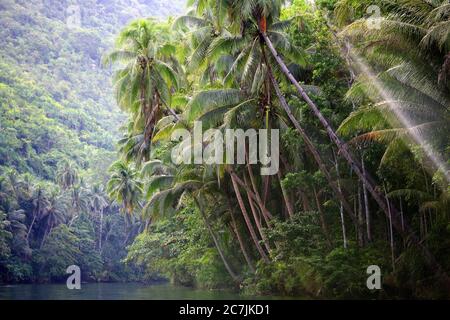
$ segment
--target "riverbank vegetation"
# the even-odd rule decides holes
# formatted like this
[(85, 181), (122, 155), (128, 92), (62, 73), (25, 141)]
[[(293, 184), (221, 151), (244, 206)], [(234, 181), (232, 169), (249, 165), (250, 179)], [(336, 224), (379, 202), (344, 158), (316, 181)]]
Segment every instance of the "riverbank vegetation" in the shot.
[[(448, 163), (448, 11), (445, 2), (404, 1), (376, 2), (384, 20), (377, 20), (366, 13), (369, 1), (318, 1), (315, 8), (300, 0), (283, 7), (283, 1), (191, 1), (192, 9), (184, 16), (162, 23), (151, 20), (137, 20), (123, 30), (117, 41), (116, 48), (106, 59), (117, 66), (114, 79), (118, 104), (130, 114), (129, 125), (121, 144), (122, 159), (111, 168), (135, 174), (110, 181), (112, 190), (119, 185), (131, 187), (113, 195), (128, 214), (135, 212), (147, 221), (146, 231), (139, 235), (129, 248), (128, 261), (145, 267), (149, 276), (162, 273), (176, 283), (214, 288), (237, 287), (248, 293), (341, 298), (444, 297), (448, 296), (448, 244), (449, 238), (448, 173), (445, 168)], [(280, 170), (276, 176), (260, 176), (258, 165), (173, 165), (171, 132), (179, 128), (192, 129), (195, 120), (202, 121), (204, 129), (253, 128), (277, 128), (281, 131)], [(383, 290), (368, 290), (366, 268), (377, 264), (383, 271)], [(135, 175), (134, 190), (125, 179)], [(371, 30), (371, 23), (380, 23)]]
[[(26, 240), (37, 243), (28, 271), (30, 275), (38, 268), (51, 280), (54, 269), (77, 262), (95, 279), (112, 279), (110, 270), (104, 274), (108, 259), (102, 248), (120, 249), (121, 271), (147, 281), (163, 276), (176, 284), (213, 289), (231, 288), (250, 295), (282, 295), (321, 298), (449, 298), (450, 287), (449, 160), (450, 52), (449, 7), (447, 1), (372, 1), (322, 0), (317, 2), (269, 0), (189, 0), (187, 14), (165, 20), (137, 19), (121, 30), (113, 50), (103, 56), (103, 68), (111, 67), (117, 105), (129, 116), (118, 144), (118, 157), (103, 180), (82, 181), (72, 161), (59, 161), (51, 188), (58, 188), (62, 202), (47, 196), (45, 206), (40, 206), (40, 185), (26, 186), (27, 175), (2, 170), (1, 191), (9, 196), (2, 196), (0, 226), (1, 261), (9, 261), (18, 255), (15, 246)], [(174, 164), (171, 151), (179, 143), (170, 137), (177, 128), (192, 131), (195, 121), (201, 121), (204, 129), (278, 129), (280, 133), (280, 167), (277, 175), (260, 176), (260, 164), (249, 164), (248, 151), (243, 164)], [(368, 266), (378, 265), (382, 273), (382, 290), (369, 290), (366, 284)], [(0, 264), (2, 277), (9, 274), (9, 264)], [(67, 202), (67, 209), (50, 206)], [(65, 223), (58, 212), (66, 213)], [(366, 11), (373, 4), (376, 11)]]

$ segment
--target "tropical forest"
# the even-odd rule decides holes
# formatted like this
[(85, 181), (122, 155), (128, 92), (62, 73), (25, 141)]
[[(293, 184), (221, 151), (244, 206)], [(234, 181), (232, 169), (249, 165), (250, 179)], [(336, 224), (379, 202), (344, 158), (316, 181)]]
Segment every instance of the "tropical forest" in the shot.
[(109, 299), (108, 292), (141, 299), (262, 297), (305, 299), (450, 299), (450, 1), (442, 0), (0, 0), (0, 299), (39, 298), (64, 294), (71, 266), (80, 271), (83, 298)]

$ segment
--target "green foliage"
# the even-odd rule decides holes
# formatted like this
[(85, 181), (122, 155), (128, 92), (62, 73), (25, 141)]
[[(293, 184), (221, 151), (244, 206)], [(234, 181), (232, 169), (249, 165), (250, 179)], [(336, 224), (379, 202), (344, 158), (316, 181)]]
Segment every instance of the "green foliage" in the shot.
[[(99, 68), (101, 54), (112, 45), (110, 35), (142, 9), (148, 8), (154, 1), (126, 6), (127, 0), (105, 1), (83, 0), (82, 24), (74, 29), (64, 23), (64, 2), (44, 1), (34, 16), (26, 12), (37, 3), (8, 0), (0, 11), (5, 61), (0, 64), (0, 132), (5, 139), (0, 140), (0, 281), (61, 281), (69, 264), (81, 265), (83, 280), (105, 281), (169, 279), (174, 284), (215, 289), (240, 287), (247, 294), (272, 294), (304, 297), (347, 298), (446, 297), (437, 270), (417, 247), (429, 249), (445, 271), (449, 271), (449, 198), (445, 167), (433, 167), (415, 136), (425, 136), (444, 164), (448, 162), (449, 48), (448, 39), (448, 5), (442, 1), (389, 1), (317, 0), (315, 9), (306, 0), (265, 0), (189, 1), (190, 11), (175, 20), (137, 19), (128, 24), (119, 34), (112, 52), (104, 56), (105, 67), (111, 62), (116, 102), (129, 116), (118, 144), (119, 160), (112, 151), (122, 113), (113, 112), (112, 91), (105, 81), (111, 70)], [(192, 130), (194, 121), (204, 121), (204, 129), (277, 129), (281, 130), (280, 173), (271, 177), (258, 176), (260, 164), (174, 164), (170, 154), (176, 142), (169, 139), (175, 129)], [(367, 6), (374, 3), (391, 12), (381, 22), (382, 33), (367, 27)], [(373, 292), (366, 287), (367, 266), (376, 265), (382, 268), (383, 290)], [(287, 79), (280, 58), (313, 102), (298, 93)], [(346, 146), (330, 142), (330, 127), (339, 127), (338, 134), (349, 141)], [(355, 178), (355, 164), (345, 156), (348, 148), (362, 164), (362, 174)], [(354, 71), (349, 64), (362, 61), (368, 66)], [(411, 126), (397, 115), (406, 114)], [(388, 210), (379, 204), (388, 198)], [(332, 24), (345, 28), (338, 32)], [(417, 236), (399, 237), (414, 232)]]
[(128, 255), (125, 261), (142, 267), (145, 272), (145, 280), (156, 279), (162, 276), (167, 277), (173, 283), (188, 286), (197, 286), (205, 288), (223, 288), (228, 287), (229, 278), (215, 249), (211, 247), (211, 240), (204, 228), (198, 212), (191, 204), (182, 210), (169, 220), (164, 220), (151, 225), (147, 231), (139, 235), (129, 248)]
[(47, 280), (63, 280), (66, 276), (66, 270), (68, 266), (77, 264), (78, 260), (82, 253), (79, 248), (80, 240), (66, 225), (61, 225), (52, 230), (45, 244), (38, 252), (35, 257), (35, 263), (37, 263), (39, 272), (37, 275), (40, 279)]
[[(284, 7), (284, 1), (192, 1), (193, 9), (173, 23), (172, 37), (165, 36), (160, 48), (170, 44), (171, 60), (166, 62), (186, 78), (188, 86), (182, 89), (172, 86), (169, 96), (183, 97), (177, 105), (180, 115), (161, 118), (151, 145), (147, 144), (146, 129), (141, 124), (143, 117), (149, 124), (155, 119), (142, 114), (142, 103), (156, 86), (140, 92), (142, 99), (137, 102), (139, 79), (127, 79), (130, 70), (115, 79), (126, 80), (118, 100), (131, 98), (130, 119), (122, 153), (128, 165), (140, 167), (142, 158), (148, 157), (141, 175), (133, 180), (143, 182), (147, 191), (142, 217), (153, 224), (130, 248), (128, 260), (145, 268), (151, 277), (161, 273), (175, 282), (208, 286), (219, 278), (218, 255), (230, 277), (248, 293), (341, 298), (373, 298), (402, 296), (402, 285), (396, 281), (395, 267), (411, 249), (407, 240), (399, 241), (400, 224), (409, 220), (423, 242), (440, 234), (428, 216), (434, 213), (448, 223), (446, 187), (442, 172), (425, 173), (426, 162), (415, 141), (406, 140), (408, 136), (424, 132), (438, 123), (447, 124), (447, 91), (443, 70), (437, 75), (436, 64), (448, 68), (440, 55), (446, 44), (442, 30), (435, 30), (439, 21), (446, 18), (440, 2), (423, 4), (411, 2), (417, 9), (409, 22), (409, 1), (377, 2), (384, 9), (391, 6), (396, 13), (386, 18), (385, 33), (370, 31), (363, 23), (367, 15), (365, 1), (318, 1), (319, 10), (314, 10), (306, 1), (297, 0)], [(203, 121), (208, 128), (278, 128), (282, 133), (281, 166), (279, 177), (254, 176), (255, 165), (173, 165), (167, 155), (172, 145), (168, 137), (177, 128), (192, 129), (193, 121)], [(364, 163), (363, 175), (377, 174), (363, 183), (355, 178), (353, 160), (342, 161), (343, 146), (330, 143), (329, 133), (322, 129), (323, 118), (345, 138), (352, 139), (347, 147)], [(392, 206), (400, 207), (401, 212), (392, 235), (385, 232), (394, 226), (378, 214), (380, 200), (372, 201), (373, 189), (384, 191)], [(358, 42), (357, 49), (380, 74), (374, 77), (363, 70), (350, 70), (351, 56), (345, 52), (351, 45), (348, 41)], [(267, 38), (318, 109), (311, 112), (311, 104), (286, 81), (285, 72), (273, 58)], [(367, 267), (373, 264), (382, 267), (386, 290), (372, 292), (366, 287)], [(190, 229), (178, 219), (188, 206), (184, 199), (194, 199), (204, 222)], [(200, 231), (205, 225), (215, 245), (214, 251), (201, 241), (192, 242), (191, 230)], [(128, 31), (151, 22), (137, 21), (122, 32), (138, 44), (148, 32), (133, 34)], [(377, 89), (380, 80), (394, 98), (408, 103), (393, 106)], [(329, 22), (348, 23), (361, 18), (343, 31), (350, 39), (341, 39)], [(397, 112), (409, 111), (408, 119), (420, 121), (416, 127), (403, 128)], [(447, 150), (448, 141), (445, 134), (434, 134), (433, 144)], [(416, 62), (427, 58), (434, 72), (428, 72)], [(440, 13), (433, 20), (423, 7), (434, 8)], [(430, 269), (417, 273), (416, 281), (423, 281)], [(168, 252), (161, 249), (165, 243), (175, 244)], [(227, 255), (231, 248), (239, 248), (239, 254)], [(167, 235), (183, 235), (171, 242)], [(405, 266), (414, 267), (414, 263), (405, 258)], [(151, 74), (158, 75), (158, 70), (145, 69)], [(141, 54), (143, 63), (147, 61), (147, 54)], [(236, 267), (245, 260), (246, 268)], [(436, 252), (442, 250), (441, 244), (436, 244)], [(299, 124), (292, 128), (293, 117)], [(448, 269), (447, 259), (440, 259)], [(389, 217), (392, 211), (382, 208)], [(171, 233), (162, 230), (170, 225)], [(407, 158), (415, 161), (400, 161)]]
[[(107, 1), (81, 0), (75, 4), (71, 1), (25, 1), (6, 0), (0, 6), (0, 110), (0, 282), (58, 281), (64, 279), (67, 266), (73, 263), (81, 266), (83, 281), (108, 280), (120, 281), (134, 276), (134, 270), (127, 269), (119, 262), (126, 254), (123, 242), (134, 237), (136, 230), (127, 227), (127, 221), (119, 215), (118, 208), (112, 204), (102, 190), (108, 179), (107, 169), (116, 157), (114, 145), (124, 115), (116, 111), (109, 78), (111, 71), (100, 66), (101, 56), (112, 43), (112, 37), (118, 29), (142, 13), (158, 12), (162, 17), (180, 10), (177, 1), (166, 3), (151, 1), (131, 6), (125, 0)], [(163, 75), (167, 76), (167, 70), (162, 70)]]

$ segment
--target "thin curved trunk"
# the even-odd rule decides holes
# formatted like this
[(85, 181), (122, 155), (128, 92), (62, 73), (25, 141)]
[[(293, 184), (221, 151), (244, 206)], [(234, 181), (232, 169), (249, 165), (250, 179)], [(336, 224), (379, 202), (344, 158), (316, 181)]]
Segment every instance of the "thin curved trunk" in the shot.
[(268, 211), (263, 202), (259, 194), (255, 181), (252, 169), (247, 157), (247, 169), (250, 179), (251, 184), (254, 194), (256, 198), (256, 201), (260, 208), (267, 225), (270, 226), (269, 222), (273, 217), (269, 211)]
[(358, 237), (359, 245), (363, 248), (365, 244), (365, 240), (364, 223), (365, 225), (363, 211), (362, 199), (361, 184), (358, 180), (357, 196), (358, 210), (357, 209), (358, 215), (358, 226), (357, 224), (358, 230)]
[(232, 227), (237, 239), (242, 253), (246, 261), (248, 266), (252, 273), (253, 273), (257, 272), (248, 253), (245, 247), (244, 241), (243, 240), (240, 234), (236, 220), (233, 209), (230, 204), (230, 206), (231, 224)]
[(26, 236), (26, 240), (28, 240), (32, 229), (36, 220), (37, 214), (36, 212), (33, 216), (33, 218), (29, 228)]
[(227, 260), (224, 253), (223, 252), (218, 240), (215, 235), (209, 222), (207, 217), (200, 204), (197, 198), (194, 195), (194, 200), (199, 210), (207, 228), (212, 238), (218, 252), (222, 260), (227, 271), (234, 281), (239, 283), (241, 281), (239, 277), (235, 274)]
[(392, 267), (395, 272), (395, 248), (394, 243), (393, 232), (392, 215), (390, 209), (390, 203), (388, 199), (386, 187), (384, 186), (385, 195), (388, 206), (389, 214), (389, 237), (390, 241), (391, 253)]
[(268, 195), (270, 183), (270, 176), (264, 176), (264, 183), (263, 200), (263, 205), (265, 206), (267, 202)]
[(48, 235), (51, 231), (53, 226), (50, 226), (50, 224), (47, 224), (45, 232), (40, 245), (40, 249), (42, 249), (46, 239)]
[[(247, 197), (250, 207), (253, 216), (255, 221), (258, 232), (260, 235), (267, 252), (270, 252), (271, 249), (267, 238), (262, 228), (260, 219), (258, 216), (258, 212), (257, 212), (252, 199), (248, 193), (247, 192)], [(245, 175), (244, 176), (244, 182), (247, 183), (247, 179)]]
[[(260, 204), (257, 199), (257, 197), (250, 187), (239, 178), (238, 176), (234, 174), (234, 178), (235, 178), (237, 183), (244, 188), (244, 189), (250, 196), (253, 200), (259, 204)], [(266, 218), (268, 218), (272, 217), (272, 216), (266, 207), (261, 203), (262, 206), (261, 211), (262, 213), (264, 209), (270, 216)], [(231, 175), (233, 172), (231, 170), (227, 169), (227, 172)], [(271, 220), (267, 220), (265, 219), (267, 225), (270, 226), (269, 221)], [(264, 215), (263, 213), (263, 217), (265, 217)]]
[(261, 246), (255, 232), (248, 215), (247, 210), (244, 203), (240, 193), (238, 184), (236, 180), (236, 177), (234, 173), (230, 173), (231, 178), (233, 187), (242, 213), (248, 229), (257, 249), (263, 260), (267, 263), (271, 262)]
[(328, 228), (325, 218), (325, 215), (323, 211), (322, 206), (320, 202), (319, 196), (315, 186), (313, 186), (313, 192), (316, 203), (317, 209), (319, 213), (320, 222), (326, 241), (328, 248), (331, 249), (332, 247), (332, 242), (330, 238), (330, 234)]
[[(347, 243), (346, 228), (345, 223), (343, 205), (341, 200), (340, 202), (340, 215), (341, 225), (343, 237), (343, 245), (346, 250), (347, 247)], [(334, 149), (333, 151), (333, 156), (335, 161), (335, 165), (337, 177), (337, 185), (339, 190), (341, 190), (340, 179), (339, 167), (338, 163), (337, 158), (335, 155)]]
[(100, 223), (99, 230), (100, 228), (99, 233), (99, 249), (101, 252), (102, 248), (102, 241), (103, 225), (103, 207), (100, 211)]

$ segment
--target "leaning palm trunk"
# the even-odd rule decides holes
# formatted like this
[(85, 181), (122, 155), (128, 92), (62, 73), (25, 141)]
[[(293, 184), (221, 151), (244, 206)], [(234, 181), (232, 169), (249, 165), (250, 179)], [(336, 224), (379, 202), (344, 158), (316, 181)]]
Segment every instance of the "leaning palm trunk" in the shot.
[[(244, 188), (244, 189), (256, 203), (258, 203), (261, 208), (261, 212), (265, 213), (267, 214), (262, 216), (265, 217), (265, 220), (268, 227), (270, 227), (269, 220), (273, 218), (272, 214), (270, 213), (264, 204), (258, 201), (258, 198), (249, 186), (245, 183), (235, 174), (234, 173), (234, 177), (236, 181), (240, 186)], [(231, 176), (233, 173), (231, 170), (227, 169), (227, 171)]]
[(26, 236), (26, 240), (28, 240), (33, 227), (37, 217), (37, 213), (34, 213), (33, 216), (33, 218), (29, 228)]
[(295, 87), (299, 93), (325, 128), (331, 140), (337, 145), (339, 152), (346, 160), (357, 175), (359, 179), (365, 183), (368, 190), (386, 216), (391, 216), (392, 218), (393, 225), (396, 229), (405, 238), (409, 237), (413, 243), (422, 251), (430, 266), (439, 273), (446, 282), (446, 285), (450, 287), (450, 279), (431, 253), (419, 240), (409, 226), (405, 225), (405, 230), (403, 233), (401, 223), (398, 212), (390, 203), (388, 208), (389, 199), (386, 201), (376, 188), (375, 184), (369, 175), (364, 175), (358, 163), (348, 149), (347, 145), (343, 143), (331, 127), (314, 102), (310, 98), (291, 73), (282, 59), (279, 55), (265, 32), (260, 32), (266, 44), (283, 72)]
[(248, 266), (252, 273), (253, 273), (257, 272), (248, 253), (241, 235), (239, 231), (234, 212), (234, 211), (230, 204), (231, 225), (238, 241), (241, 251), (246, 261)]
[(227, 260), (220, 245), (218, 240), (215, 235), (210, 224), (206, 215), (197, 198), (193, 197), (196, 204), (199, 209), (199, 210), (207, 228), (212, 238), (218, 252), (222, 260), (227, 271), (232, 278), (235, 282), (239, 283), (240, 281), (239, 277), (235, 274)]
[(234, 173), (231, 173), (231, 178), (236, 197), (242, 213), (248, 229), (258, 251), (263, 260), (267, 263), (271, 262), (270, 261), (267, 255), (264, 251), (260, 244), (254, 229), (249, 218), (246, 208), (240, 193), (238, 183), (236, 182), (236, 178)]
[(320, 155), (318, 151), (315, 147), (311, 140), (292, 113), (272, 73), (270, 66), (267, 63), (268, 69), (268, 74), (281, 104), (283, 108), (299, 133), (304, 141), (309, 151), (313, 156), (320, 169), (325, 176), (330, 186), (343, 204), (344, 208), (347, 212), (353, 221), (357, 221), (355, 215), (350, 205), (339, 188), (336, 185), (333, 181), (331, 176)]
[[(340, 215), (341, 225), (343, 236), (343, 245), (346, 250), (347, 248), (347, 243), (346, 230), (345, 223), (343, 205), (341, 200), (339, 208), (340, 210)], [(335, 162), (335, 166), (337, 177), (337, 186), (340, 192), (341, 190), (340, 180), (339, 165), (334, 150), (333, 151), (333, 157)]]
[(255, 180), (253, 172), (247, 156), (247, 168), (250, 179), (250, 180), (256, 199), (255, 199), (260, 208), (266, 223), (269, 228), (270, 226), (269, 221), (273, 218), (271, 214), (267, 209), (264, 204), (263, 200), (262, 200), (255, 182)]
[(326, 222), (325, 215), (323, 211), (322, 206), (320, 202), (319, 195), (314, 185), (313, 188), (313, 192), (317, 208), (319, 215), (320, 222), (323, 233), (328, 247), (331, 251), (332, 246), (332, 242), (330, 236), (329, 230)]
[(362, 172), (361, 168), (348, 149), (347, 145), (343, 143), (331, 127), (314, 102), (313, 102), (305, 91), (296, 80), (289, 70), (284, 62), (279, 55), (268, 37), (265, 33), (261, 33), (265, 42), (283, 72), (295, 87), (316, 116), (325, 128), (331, 140), (337, 145), (339, 152), (347, 161), (359, 178), (359, 179), (365, 183), (369, 191), (385, 213), (388, 214), (387, 204), (383, 199), (383, 198), (376, 189), (374, 184), (370, 181), (369, 177), (365, 176)]
[[(267, 251), (270, 252), (271, 248), (270, 247), (269, 242), (262, 227), (261, 222), (252, 199), (248, 193), (247, 192), (247, 197), (250, 207), (252, 214), (254, 218), (257, 230), (260, 235), (264, 245)], [(247, 178), (244, 174), (244, 182), (247, 183)]]

